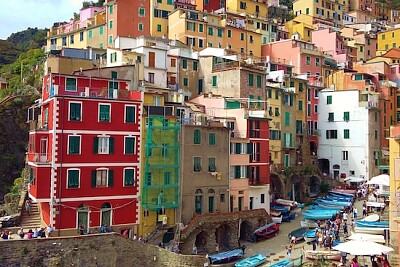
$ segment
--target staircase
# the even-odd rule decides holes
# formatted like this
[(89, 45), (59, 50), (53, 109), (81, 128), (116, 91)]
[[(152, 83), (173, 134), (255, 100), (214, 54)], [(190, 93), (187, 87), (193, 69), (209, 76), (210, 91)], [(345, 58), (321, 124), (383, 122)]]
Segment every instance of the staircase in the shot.
[[(164, 235), (166, 234), (171, 227), (169, 226), (160, 226), (156, 228), (147, 239), (147, 241), (146, 243), (154, 245), (159, 245), (163, 240)], [(166, 245), (165, 243), (164, 245)]]
[(31, 202), (31, 208), (30, 213), (29, 215), (25, 208), (22, 209), (21, 216), (21, 229), (22, 227), (25, 231), (30, 229), (34, 230), (33, 229), (38, 227), (42, 227), (41, 222), (41, 218), (39, 210), (38, 203)]

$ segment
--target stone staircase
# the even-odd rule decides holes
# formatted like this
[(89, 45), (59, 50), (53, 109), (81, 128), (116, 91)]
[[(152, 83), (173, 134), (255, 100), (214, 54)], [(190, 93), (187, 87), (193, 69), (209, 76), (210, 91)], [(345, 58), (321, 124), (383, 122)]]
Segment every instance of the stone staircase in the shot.
[(33, 229), (38, 227), (42, 227), (40, 213), (38, 203), (31, 202), (31, 209), (29, 215), (25, 208), (24, 207), (21, 213), (21, 228), (22, 228), (26, 231), (30, 229), (34, 230)]
[(163, 238), (164, 234), (168, 232), (169, 226), (160, 226), (156, 228), (149, 238), (148, 238), (146, 243), (154, 245), (159, 245), (163, 240)]

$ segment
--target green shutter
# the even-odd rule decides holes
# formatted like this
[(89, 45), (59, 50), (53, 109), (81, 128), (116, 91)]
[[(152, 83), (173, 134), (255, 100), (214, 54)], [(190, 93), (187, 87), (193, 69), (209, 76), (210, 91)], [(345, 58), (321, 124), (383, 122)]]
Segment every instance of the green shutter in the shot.
[(113, 177), (114, 179), (113, 174), (113, 170), (109, 170), (108, 173), (108, 187), (112, 187), (113, 185)]
[(254, 74), (250, 73), (249, 74), (248, 78), (249, 76), (249, 86), (254, 86)]
[(212, 76), (212, 86), (217, 86), (217, 76)]
[(96, 187), (97, 173), (97, 171), (96, 170), (92, 170), (92, 174), (91, 187), (94, 188)]
[(94, 154), (98, 154), (98, 147), (99, 139), (98, 137), (94, 137), (94, 141), (93, 152)]
[(246, 178), (250, 178), (250, 167), (248, 164), (246, 167)]
[(131, 106), (127, 106), (126, 109), (126, 122), (129, 123), (134, 123), (135, 121), (135, 108)]
[(233, 154), (240, 154), (241, 148), (241, 143), (235, 143), (235, 153)]
[(251, 143), (247, 143), (247, 154), (252, 154), (253, 152), (253, 144)]
[(288, 126), (290, 125), (290, 112), (285, 112), (285, 125)]
[(194, 129), (194, 144), (200, 144), (201, 142), (201, 135), (200, 130), (196, 129), (195, 131)]
[(283, 141), (284, 147), (287, 147), (287, 135), (288, 134), (284, 133), (284, 143)]
[(114, 152), (114, 137), (110, 137), (109, 140), (109, 154), (113, 154)]
[(261, 75), (257, 75), (257, 87), (260, 88), (262, 87), (262, 76)]
[(134, 138), (130, 137), (126, 137), (125, 140), (125, 154), (134, 154)]
[(235, 174), (234, 178), (240, 178), (240, 166), (235, 166)]

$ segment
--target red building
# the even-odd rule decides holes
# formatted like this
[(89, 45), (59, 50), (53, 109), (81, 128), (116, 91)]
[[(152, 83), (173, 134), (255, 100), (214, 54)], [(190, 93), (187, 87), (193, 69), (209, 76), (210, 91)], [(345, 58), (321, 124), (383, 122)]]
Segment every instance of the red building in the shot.
[(42, 98), (30, 110), (28, 119), (30, 123), (28, 162), (30, 169), (30, 176), (29, 194), (33, 201), (39, 203), (42, 221), (54, 227), (59, 235), (75, 235), (80, 226), (86, 232), (99, 230), (102, 224), (110, 226), (116, 231), (127, 229), (132, 230), (138, 223), (138, 205), (140, 162), (140, 131), (142, 107), (141, 100), (141, 93), (127, 90), (129, 81), (116, 79), (116, 73), (112, 73), (112, 79), (56, 74), (48, 74), (43, 81)]
[[(222, 0), (223, 1), (215, 1), (195, 0), (196, 4), (196, 9), (201, 11), (212, 12), (217, 10), (221, 8), (226, 8), (226, 1)], [(176, 2), (182, 2), (182, 0), (181, 1), (177, 0)]]

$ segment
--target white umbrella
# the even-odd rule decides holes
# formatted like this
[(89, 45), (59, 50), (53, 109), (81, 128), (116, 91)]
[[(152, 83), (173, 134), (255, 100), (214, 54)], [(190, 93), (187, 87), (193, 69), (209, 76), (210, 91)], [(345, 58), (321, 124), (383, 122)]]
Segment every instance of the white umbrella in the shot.
[(379, 244), (369, 241), (352, 240), (347, 242), (338, 244), (338, 245), (332, 248), (336, 250), (350, 254), (355, 256), (372, 255), (377, 255), (386, 254), (390, 252), (394, 251), (393, 248)]
[(359, 177), (354, 177), (350, 176), (350, 177), (344, 179), (345, 182), (349, 181), (350, 182), (355, 182), (357, 183), (362, 182), (366, 179)]
[(381, 174), (381, 175), (376, 176), (370, 179), (366, 184), (374, 184), (381, 185), (390, 186), (390, 182), (389, 175), (385, 174)]

